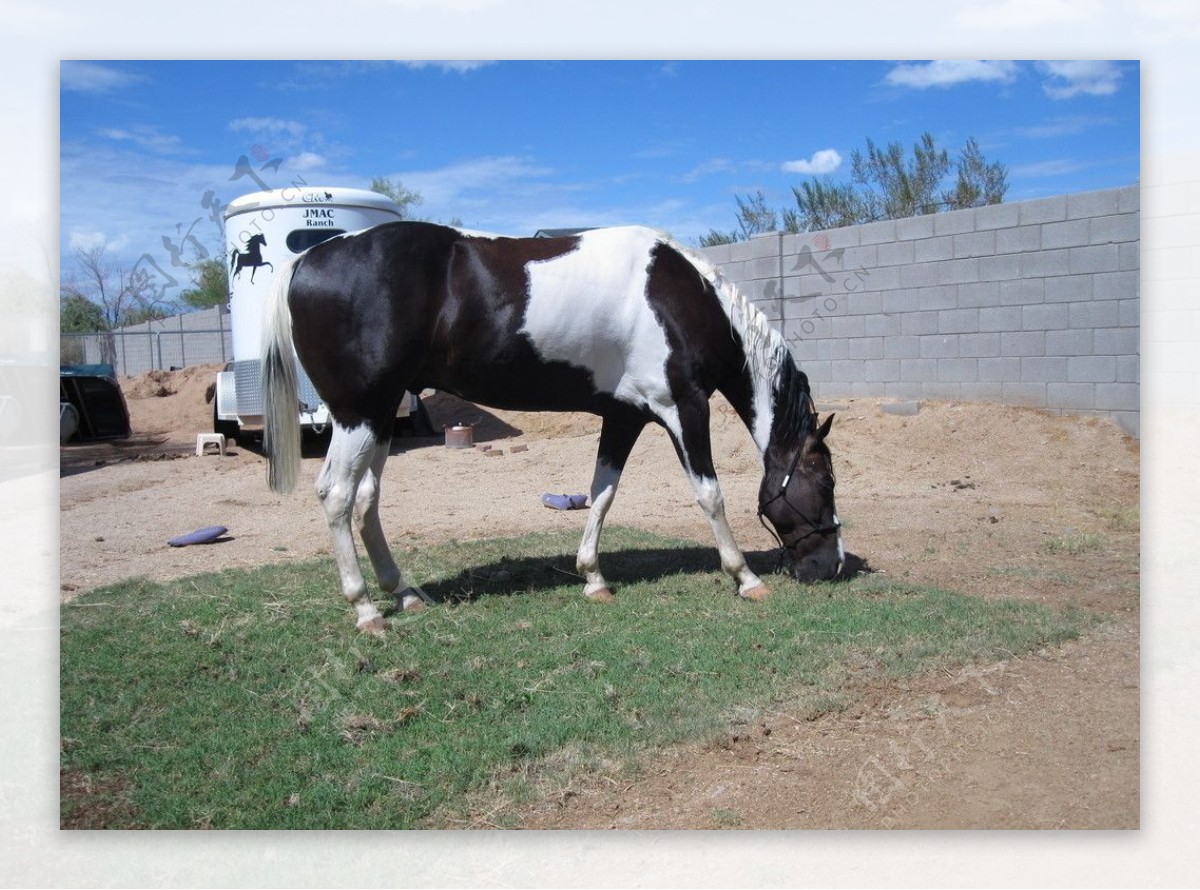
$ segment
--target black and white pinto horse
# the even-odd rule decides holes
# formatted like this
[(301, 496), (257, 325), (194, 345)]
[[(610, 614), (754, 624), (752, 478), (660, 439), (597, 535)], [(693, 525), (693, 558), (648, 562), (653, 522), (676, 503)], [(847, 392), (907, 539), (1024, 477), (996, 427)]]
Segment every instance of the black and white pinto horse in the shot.
[(251, 284), (258, 267), (267, 266), (274, 270), (273, 264), (263, 259), (262, 252), (262, 247), (266, 245), (266, 240), (263, 234), (259, 233), (249, 237), (246, 251), (240, 251), (235, 248), (231, 251), (230, 264), (230, 271), (234, 279), (240, 277), (241, 271), (244, 267), (251, 267)]
[(299, 256), (276, 276), (264, 326), (263, 377), (265, 446), (270, 487), (283, 493), (294, 488), (300, 457), (295, 356), (299, 358), (333, 417), (333, 434), (316, 488), (331, 530), (343, 594), (357, 611), (359, 629), (379, 633), (385, 621), (367, 591), (352, 538), (352, 515), (358, 513), (361, 535), (381, 587), (404, 609), (420, 608), (424, 594), (406, 583), (387, 546), (378, 515), (380, 482), (401, 395), (431, 387), (500, 409), (592, 412), (602, 419), (589, 513), (576, 561), (594, 601), (613, 598), (598, 563), (598, 541), (628, 456), (647, 422), (665, 426), (714, 534), (722, 565), (744, 598), (761, 599), (768, 590), (748, 566), (730, 531), (710, 449), (709, 396), (720, 390), (745, 423), (764, 460), (759, 513), (774, 525), (788, 569), (802, 582), (836, 578), (845, 557), (834, 502), (834, 477), (826, 441), (833, 415), (818, 423), (806, 376), (798, 370), (784, 340), (714, 267), (652, 230), (640, 227), (600, 229), (565, 238), (509, 238), (476, 234), (427, 223), (395, 222), (332, 238)]

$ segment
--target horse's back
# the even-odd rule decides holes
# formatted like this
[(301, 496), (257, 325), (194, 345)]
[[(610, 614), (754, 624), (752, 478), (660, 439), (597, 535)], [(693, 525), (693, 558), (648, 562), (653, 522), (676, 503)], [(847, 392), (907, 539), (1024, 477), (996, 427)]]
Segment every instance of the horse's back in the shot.
[[(641, 226), (600, 229), (560, 238), (511, 238), (473, 234), (434, 224), (397, 222), (338, 237), (313, 248), (298, 262), (289, 301), (295, 323), (297, 351), (316, 387), (337, 417), (338, 405), (357, 400), (359, 414), (392, 389), (435, 387), (495, 407), (602, 412), (612, 399), (637, 406), (670, 402), (672, 395), (665, 371), (674, 349), (705, 350), (702, 344), (686, 344), (688, 327), (705, 318), (707, 327), (721, 329), (723, 312), (688, 261), (656, 231)], [(362, 388), (377, 391), (365, 400)]]

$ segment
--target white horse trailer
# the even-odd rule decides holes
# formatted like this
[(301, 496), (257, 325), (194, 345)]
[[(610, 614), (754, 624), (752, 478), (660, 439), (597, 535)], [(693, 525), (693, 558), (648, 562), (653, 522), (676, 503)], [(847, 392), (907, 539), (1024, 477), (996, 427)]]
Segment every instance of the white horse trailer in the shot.
[[(224, 214), (229, 276), (233, 360), (218, 374), (214, 405), (214, 431), (235, 439), (243, 431), (261, 430), (263, 413), (260, 379), (262, 325), (268, 295), (276, 269), (287, 259), (337, 235), (404, 218), (400, 206), (384, 195), (361, 189), (303, 186), (259, 192), (237, 198), (228, 205)], [(301, 426), (320, 433), (330, 421), (328, 410), (303, 369), (299, 367), (299, 412)], [(400, 418), (421, 410), (417, 397), (408, 393), (397, 414)]]

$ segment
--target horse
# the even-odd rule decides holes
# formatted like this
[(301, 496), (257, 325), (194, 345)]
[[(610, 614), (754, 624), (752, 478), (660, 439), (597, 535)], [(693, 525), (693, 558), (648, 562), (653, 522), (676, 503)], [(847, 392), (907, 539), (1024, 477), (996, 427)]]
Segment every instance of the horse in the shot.
[(242, 252), (234, 248), (231, 252), (230, 270), (233, 278), (239, 277), (243, 267), (251, 267), (251, 283), (253, 283), (256, 270), (260, 267), (266, 265), (274, 272), (274, 266), (269, 262), (263, 260), (261, 248), (267, 244), (264, 234), (258, 233), (249, 238), (246, 251)]
[(440, 390), (498, 409), (590, 412), (602, 419), (588, 513), (576, 561), (589, 600), (610, 602), (614, 595), (600, 571), (597, 545), (624, 467), (638, 436), (649, 422), (664, 426), (716, 540), (721, 564), (743, 598), (760, 601), (769, 591), (749, 567), (730, 530), (710, 448), (709, 397), (721, 391), (745, 425), (762, 456), (764, 472), (759, 494), (759, 519), (777, 538), (783, 568), (805, 583), (839, 576), (845, 557), (834, 499), (834, 476), (827, 438), (834, 415), (819, 420), (806, 375), (797, 367), (785, 340), (717, 268), (653, 229), (635, 226), (595, 229), (564, 237), (515, 238), (474, 233), (430, 223), (403, 221), (336, 236), (283, 263), (268, 297), (261, 368), (268, 484), (276, 492), (290, 492), (295, 485), (301, 448), (297, 408), (297, 356), (332, 415), (332, 437), (315, 487), (332, 535), (342, 594), (355, 608), (359, 630), (381, 633), (387, 625), (367, 590), (352, 537), (352, 516), (357, 510), (361, 536), (381, 589), (405, 612), (425, 605), (424, 592), (406, 582), (387, 545), (378, 515), (381, 480), (398, 403), (405, 391)]

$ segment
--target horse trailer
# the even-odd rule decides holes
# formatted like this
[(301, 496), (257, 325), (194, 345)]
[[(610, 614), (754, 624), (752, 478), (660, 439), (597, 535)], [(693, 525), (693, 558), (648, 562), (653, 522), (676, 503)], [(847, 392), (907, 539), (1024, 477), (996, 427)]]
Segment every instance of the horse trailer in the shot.
[[(382, 194), (360, 189), (303, 186), (257, 192), (237, 198), (228, 205), (224, 215), (229, 284), (233, 358), (217, 376), (214, 404), (214, 431), (233, 438), (262, 431), (263, 405), (260, 380), (262, 325), (274, 273), (287, 260), (313, 246), (338, 235), (401, 219), (404, 213), (396, 203)], [(302, 428), (323, 432), (331, 417), (303, 368), (299, 367), (299, 416)], [(400, 404), (398, 418), (422, 411), (418, 398), (409, 392)]]

